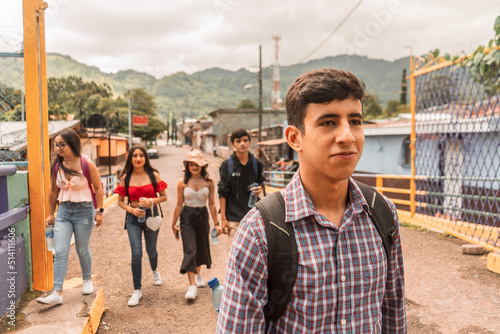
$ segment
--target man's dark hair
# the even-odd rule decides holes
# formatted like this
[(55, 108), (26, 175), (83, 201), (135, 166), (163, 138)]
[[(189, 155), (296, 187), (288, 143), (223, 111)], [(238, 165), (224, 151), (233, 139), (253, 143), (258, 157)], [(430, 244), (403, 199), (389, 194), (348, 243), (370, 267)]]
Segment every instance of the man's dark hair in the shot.
[(234, 144), (234, 141), (245, 136), (247, 136), (249, 141), (251, 140), (250, 134), (244, 129), (243, 128), (239, 128), (239, 129), (234, 130), (231, 135), (231, 137), (230, 139), (232, 144)]
[(342, 101), (351, 98), (353, 98), (361, 101), (365, 94), (365, 84), (353, 74), (351, 72), (329, 68), (325, 68), (308, 72), (302, 75), (293, 82), (288, 91), (285, 99), (288, 124), (295, 126), (302, 132), (304, 132), (304, 119), (307, 106), (310, 103), (328, 103), (334, 100), (338, 100)]

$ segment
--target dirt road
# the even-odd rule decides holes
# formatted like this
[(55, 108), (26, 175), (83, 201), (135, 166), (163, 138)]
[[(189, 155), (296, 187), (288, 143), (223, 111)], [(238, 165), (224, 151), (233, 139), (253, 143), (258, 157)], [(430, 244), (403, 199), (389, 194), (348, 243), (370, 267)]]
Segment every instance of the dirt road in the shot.
[[(173, 237), (170, 226), (176, 198), (175, 188), (177, 181), (182, 175), (182, 161), (188, 148), (160, 147), (160, 159), (151, 160), (169, 186), (167, 190), (168, 201), (162, 205), (164, 214), (164, 225), (160, 230), (158, 247), (159, 253), (159, 267), (163, 280), (163, 286), (153, 286), (147, 258), (143, 257), (143, 299), (137, 307), (128, 307), (127, 302), (133, 290), (130, 262), (130, 248), (126, 232), (123, 228), (125, 212), (114, 205), (106, 212), (104, 224), (93, 232), (91, 244), (93, 256), (93, 281), (104, 290), (107, 309), (102, 319), (99, 333), (213, 333), (217, 319), (217, 314), (212, 307), (209, 287), (198, 290), (198, 299), (189, 303), (183, 298), (188, 285), (186, 276), (179, 273), (182, 256), (182, 244)], [(500, 276), (486, 270), (486, 256), (466, 256), (461, 253), (462, 241), (437, 233), (407, 228), (402, 229), (407, 290), (409, 333), (500, 333)], [(212, 247), (213, 268), (209, 270), (203, 269), (202, 276), (207, 280), (215, 275), (223, 281), (229, 245), (226, 237), (221, 237), (218, 245)], [(77, 254), (71, 251), (67, 279), (80, 276)], [(206, 157), (215, 163), (209, 165), (209, 173), (217, 182), (218, 171), (215, 165), (221, 162), (220, 158)]]

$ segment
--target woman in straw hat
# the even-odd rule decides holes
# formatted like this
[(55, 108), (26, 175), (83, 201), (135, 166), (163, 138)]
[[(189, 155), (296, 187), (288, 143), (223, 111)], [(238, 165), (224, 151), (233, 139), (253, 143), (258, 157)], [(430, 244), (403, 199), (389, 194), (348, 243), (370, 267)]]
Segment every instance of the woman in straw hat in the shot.
[[(220, 226), (219, 226), (215, 201), (215, 183), (208, 175), (207, 168), (208, 162), (204, 160), (200, 152), (196, 151), (190, 151), (183, 162), (184, 164), (184, 176), (178, 181), (177, 188), (177, 203), (174, 212), (172, 223), (172, 227), (174, 235), (178, 240), (180, 233), (183, 244), (183, 251), (184, 255), (180, 270), (181, 275), (187, 273), (189, 286), (184, 298), (191, 300), (195, 299), (197, 295), (197, 288), (205, 287), (205, 282), (200, 274), (201, 265), (206, 265), (208, 270), (211, 266), (211, 260), (209, 239), (210, 227), (208, 213), (209, 210), (219, 235), (222, 231)], [(180, 226), (177, 226), (177, 221), (180, 216)], [(208, 210), (206, 204), (208, 199)]]

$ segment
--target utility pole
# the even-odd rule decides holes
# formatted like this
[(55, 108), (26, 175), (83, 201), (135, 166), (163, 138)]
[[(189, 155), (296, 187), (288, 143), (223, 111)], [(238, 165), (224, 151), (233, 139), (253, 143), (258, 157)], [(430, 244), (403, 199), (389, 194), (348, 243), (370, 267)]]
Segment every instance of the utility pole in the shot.
[(262, 141), (262, 115), (263, 111), (262, 98), (262, 47), (260, 44), (259, 49), (259, 103), (258, 107), (259, 117), (259, 123), (258, 142)]
[(129, 98), (128, 103), (128, 124), (129, 142), (129, 149), (132, 145), (132, 123), (131, 106), (131, 102)]
[(112, 117), (108, 116), (108, 170), (109, 174), (107, 175), (111, 176), (112, 175), (111, 160), (111, 129), (112, 131), (111, 124), (111, 118)]

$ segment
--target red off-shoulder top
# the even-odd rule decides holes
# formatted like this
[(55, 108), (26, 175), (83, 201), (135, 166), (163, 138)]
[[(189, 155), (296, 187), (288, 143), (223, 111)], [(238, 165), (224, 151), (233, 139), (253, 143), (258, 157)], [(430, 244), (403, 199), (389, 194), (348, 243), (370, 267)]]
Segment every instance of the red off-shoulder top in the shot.
[(134, 186), (129, 186), (129, 194), (127, 195), (126, 188), (118, 185), (114, 190), (114, 192), (125, 197), (129, 196), (129, 201), (138, 201), (141, 197), (152, 198), (156, 198), (156, 193), (166, 189), (168, 187), (167, 183), (162, 180), (156, 186), (156, 192), (153, 188), (153, 184), (150, 184), (138, 187)]

